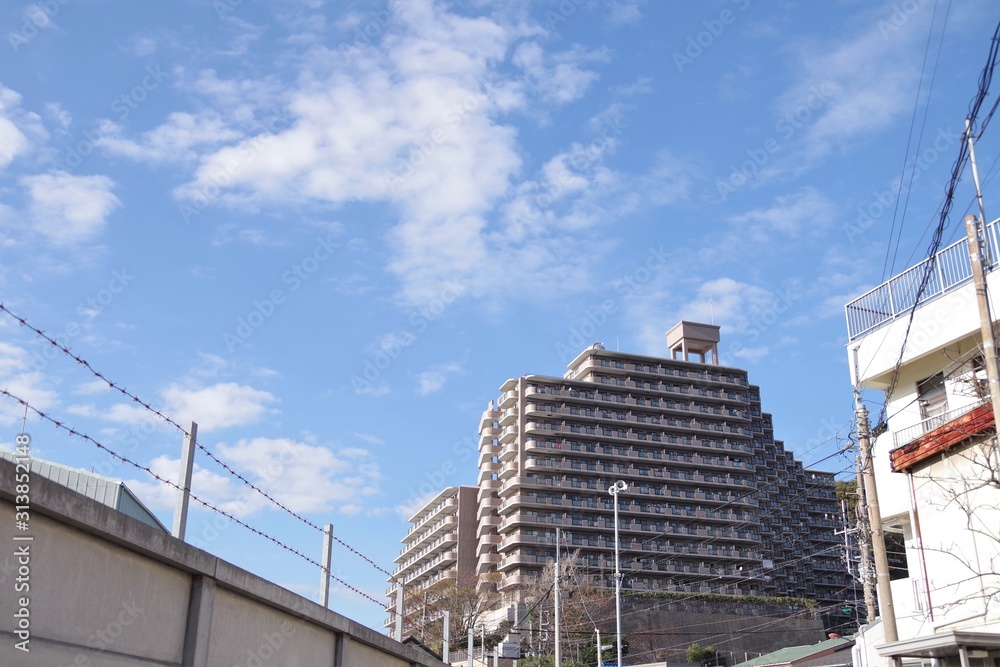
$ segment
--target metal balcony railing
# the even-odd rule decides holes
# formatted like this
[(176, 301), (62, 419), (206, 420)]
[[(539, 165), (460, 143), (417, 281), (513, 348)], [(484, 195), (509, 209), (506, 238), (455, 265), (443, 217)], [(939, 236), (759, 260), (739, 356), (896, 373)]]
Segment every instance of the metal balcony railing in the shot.
[[(963, 238), (941, 250), (935, 255), (906, 270), (849, 303), (845, 307), (849, 337), (852, 341), (909, 312), (917, 303), (917, 291), (926, 274), (930, 271), (926, 288), (920, 296), (919, 303), (923, 303), (948, 292), (971, 280), (972, 274), (968, 252), (967, 239)], [(985, 246), (987, 270), (997, 266), (1000, 253), (1000, 219), (990, 222), (985, 229), (986, 241)]]
[(923, 435), (968, 413), (982, 405), (990, 402), (990, 398), (985, 398), (969, 405), (927, 418), (915, 425), (893, 433), (893, 439), (894, 449), (903, 446)]

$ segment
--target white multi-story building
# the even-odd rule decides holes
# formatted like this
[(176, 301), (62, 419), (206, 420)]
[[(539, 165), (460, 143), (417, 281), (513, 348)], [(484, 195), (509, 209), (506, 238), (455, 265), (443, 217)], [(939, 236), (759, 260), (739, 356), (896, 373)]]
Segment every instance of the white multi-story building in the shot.
[[(1000, 458), (996, 443), (996, 430), (985, 377), (980, 319), (966, 240), (961, 240), (846, 305), (850, 343), (848, 349), (853, 379), (867, 390), (891, 391), (885, 413), (876, 417), (873, 464), (884, 531), (903, 536), (906, 560), (891, 567), (891, 590), (899, 639), (886, 643), (882, 619), (862, 629), (855, 650), (855, 667), (887, 664), (891, 656), (904, 662), (967, 667), (997, 667), (1000, 663)], [(987, 227), (988, 256), (995, 268), (1000, 254), (997, 220)], [(987, 274), (993, 313), (1000, 307), (1000, 274)], [(925, 276), (928, 283), (919, 303), (915, 303), (917, 291)]]
[[(445, 580), (450, 580), (456, 583), (473, 582), (476, 562), (474, 550), (476, 535), (477, 488), (472, 486), (458, 486), (445, 488), (409, 518), (410, 526), (406, 535), (401, 541), (403, 545), (400, 554), (394, 561), (396, 565), (387, 593), (389, 614), (385, 624), (390, 630), (395, 622), (395, 605), (397, 588), (402, 584), (408, 599), (419, 600), (428, 591)], [(403, 636), (412, 634), (417, 619), (404, 614)], [(433, 623), (438, 618), (422, 613), (418, 623)]]

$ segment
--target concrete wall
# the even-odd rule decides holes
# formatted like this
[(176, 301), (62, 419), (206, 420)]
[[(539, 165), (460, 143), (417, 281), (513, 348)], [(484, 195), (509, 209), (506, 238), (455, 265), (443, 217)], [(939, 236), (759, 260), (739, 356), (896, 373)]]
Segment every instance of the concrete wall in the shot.
[[(0, 662), (4, 667), (33, 666), (114, 667), (179, 665), (205, 667), (289, 667), (327, 665), (334, 667), (399, 667), (444, 665), (418, 649), (397, 643), (375, 631), (59, 485), (37, 476), (30, 479), (29, 530), (15, 530), (15, 469), (12, 463), (0, 460), (0, 629)], [(19, 625), (27, 624), (30, 636), (27, 653), (17, 649)]]

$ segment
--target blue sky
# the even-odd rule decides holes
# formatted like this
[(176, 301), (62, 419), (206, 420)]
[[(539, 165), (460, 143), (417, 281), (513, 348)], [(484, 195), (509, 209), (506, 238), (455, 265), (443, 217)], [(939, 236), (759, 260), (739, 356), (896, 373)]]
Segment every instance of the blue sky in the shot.
[[(722, 360), (749, 370), (780, 437), (806, 464), (834, 455), (852, 417), (843, 304), (923, 255), (997, 17), (992, 3), (727, 1), (681, 3), (605, 0), (546, 2), (329, 2), (310, 0), (133, 3), (110, 0), (48, 0), (36, 4), (10, 3), (0, 16), (0, 299), (7, 308), (68, 346), (101, 373), (180, 423), (199, 422), (201, 443), (275, 497), (391, 570), (411, 507), (444, 485), (476, 482), (474, 443), (480, 415), (505, 379), (527, 373), (561, 375), (568, 360), (595, 340), (631, 353), (664, 354), (664, 332), (681, 318), (723, 325)], [(177, 477), (181, 435), (0, 312), (0, 387), (164, 475)], [(315, 596), (319, 574), (308, 563), (236, 526), (213, 529), (211, 513), (193, 510), (189, 540), (304, 595)], [(280, 511), (201, 455), (194, 490), (318, 560), (322, 536)], [(34, 454), (125, 479), (169, 526), (172, 490), (34, 418), (29, 423)], [(385, 576), (338, 545), (334, 555), (337, 575), (381, 600)], [(335, 589), (332, 607), (378, 628), (384, 617), (379, 607), (347, 590)], [(0, 442), (10, 446), (21, 424), (18, 404), (0, 400)], [(989, 212), (997, 145), (986, 135), (978, 148)], [(971, 196), (965, 178), (945, 240), (957, 239)], [(819, 467), (844, 470), (851, 459), (834, 456)]]

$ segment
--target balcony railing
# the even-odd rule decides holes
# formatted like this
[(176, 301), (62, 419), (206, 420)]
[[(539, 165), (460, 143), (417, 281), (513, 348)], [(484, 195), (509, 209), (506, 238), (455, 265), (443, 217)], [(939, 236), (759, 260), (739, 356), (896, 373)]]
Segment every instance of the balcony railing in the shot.
[[(927, 284), (918, 302), (923, 303), (955, 289), (970, 280), (972, 276), (967, 243), (967, 239), (963, 238), (941, 250), (937, 254), (902, 272), (865, 294), (852, 301), (845, 306), (849, 337), (852, 341), (907, 313), (918, 303), (917, 296), (920, 285), (928, 271), (930, 271)], [(986, 225), (986, 269), (997, 267), (1000, 254), (1000, 218)]]
[(914, 426), (893, 433), (893, 442), (894, 448), (902, 447), (923, 435), (968, 413), (980, 406), (990, 402), (988, 398), (923, 420)]

